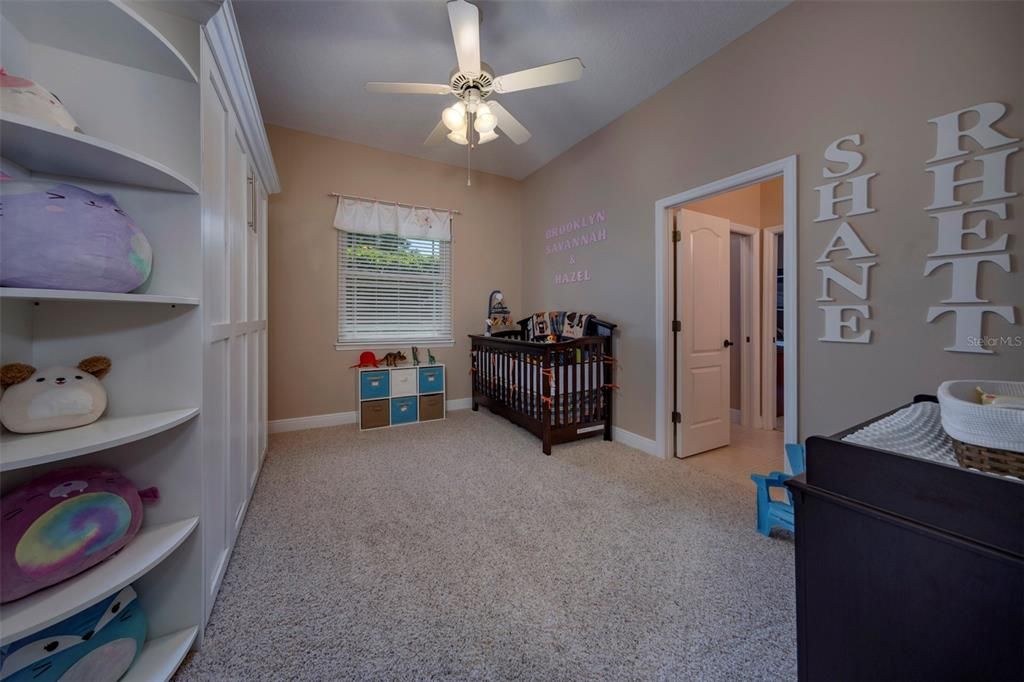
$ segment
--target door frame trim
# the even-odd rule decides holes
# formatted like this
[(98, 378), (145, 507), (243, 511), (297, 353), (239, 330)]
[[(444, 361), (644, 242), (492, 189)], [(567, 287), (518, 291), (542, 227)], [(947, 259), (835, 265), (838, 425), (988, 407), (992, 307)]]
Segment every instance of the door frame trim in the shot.
[[(763, 323), (762, 336), (764, 357), (770, 357), (775, 350), (774, 338), (776, 329), (774, 312), (776, 307), (776, 272), (766, 267), (763, 273), (763, 281), (762, 285), (763, 297), (762, 305)], [(775, 363), (765, 362), (762, 367), (762, 375), (760, 381), (762, 389), (761, 402), (763, 410), (762, 419), (762, 428), (775, 429), (777, 420), (776, 392), (775, 388), (776, 378)], [(784, 233), (784, 227), (779, 225), (764, 228), (763, 255), (765, 264), (777, 258), (776, 236)], [(784, 299), (784, 310), (788, 312)]]
[[(741, 425), (750, 428), (760, 428), (763, 422), (761, 407), (762, 378), (763, 374), (761, 366), (762, 297), (761, 292), (762, 281), (760, 269), (762, 258), (762, 229), (730, 221), (730, 234), (741, 235), (740, 282), (740, 315), (741, 319), (740, 338), (732, 341), (740, 346)], [(750, 338), (749, 342), (744, 340), (745, 335)]]
[[(781, 176), (783, 177), (783, 219), (785, 280), (784, 284), (785, 328), (788, 355), (798, 359), (797, 312), (797, 155), (792, 155), (655, 201), (654, 239), (655, 243), (655, 272), (656, 410), (656, 454), (664, 458), (672, 457), (669, 431), (672, 382), (667, 380), (666, 370), (672, 366), (670, 328), (672, 298), (667, 294), (671, 271), (671, 210), (683, 204)], [(798, 362), (787, 362), (785, 368), (785, 442), (798, 442)]]

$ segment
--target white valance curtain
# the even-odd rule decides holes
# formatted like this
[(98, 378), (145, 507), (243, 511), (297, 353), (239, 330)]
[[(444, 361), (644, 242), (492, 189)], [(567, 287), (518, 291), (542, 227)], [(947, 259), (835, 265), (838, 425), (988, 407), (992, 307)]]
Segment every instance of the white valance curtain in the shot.
[(435, 209), (344, 197), (339, 197), (334, 225), (336, 229), (351, 233), (376, 235), (391, 234), (408, 238), (451, 242), (451, 212)]

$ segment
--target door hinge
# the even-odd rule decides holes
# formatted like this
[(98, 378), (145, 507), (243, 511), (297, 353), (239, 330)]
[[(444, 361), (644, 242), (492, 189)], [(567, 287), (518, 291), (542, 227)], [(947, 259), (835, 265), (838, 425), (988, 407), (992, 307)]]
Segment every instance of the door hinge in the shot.
[(672, 323), (672, 331), (675, 332), (681, 332), (681, 321), (677, 320), (673, 320)]
[(675, 242), (680, 242), (681, 240), (681, 232), (677, 230), (673, 230), (672, 235), (672, 241)]
[(682, 423), (681, 422), (681, 413), (677, 411), (673, 411), (672, 414), (672, 422), (676, 424)]

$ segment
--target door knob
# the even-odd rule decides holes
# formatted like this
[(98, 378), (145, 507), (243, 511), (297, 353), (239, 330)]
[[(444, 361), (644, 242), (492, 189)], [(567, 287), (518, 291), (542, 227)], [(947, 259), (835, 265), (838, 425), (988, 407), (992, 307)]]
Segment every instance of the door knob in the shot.
[(724, 340), (723, 345), (724, 348), (728, 348), (734, 345), (732, 341), (728, 339)]

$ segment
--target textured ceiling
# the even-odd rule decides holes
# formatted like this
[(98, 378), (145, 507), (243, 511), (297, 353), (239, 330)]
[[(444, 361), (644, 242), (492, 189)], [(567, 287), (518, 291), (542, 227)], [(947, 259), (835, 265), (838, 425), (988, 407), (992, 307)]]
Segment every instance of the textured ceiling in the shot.
[[(603, 127), (783, 7), (784, 1), (682, 1), (656, 2), (606, 1), (546, 2), (515, 1), (481, 2), (481, 56), (499, 75), (570, 57), (580, 57), (586, 67), (581, 81), (497, 97), (534, 135), (519, 147), (505, 137), (473, 150), (473, 168), (516, 178), (525, 177), (591, 133)], [(368, 0), (349, 2), (290, 0), (235, 0), (234, 5), (263, 116), (268, 122), (445, 163), (465, 165), (466, 149), (445, 140), (438, 148), (422, 144), (453, 97), (369, 94), (363, 90), (366, 81), (391, 81), (445, 83), (456, 61), (445, 2)]]

